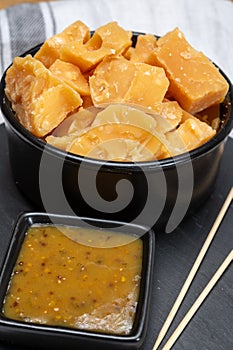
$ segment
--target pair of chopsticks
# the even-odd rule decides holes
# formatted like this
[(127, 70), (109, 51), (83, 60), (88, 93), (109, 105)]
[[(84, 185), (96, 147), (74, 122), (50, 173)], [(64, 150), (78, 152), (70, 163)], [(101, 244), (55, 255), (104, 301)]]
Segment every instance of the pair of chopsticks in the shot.
[[(185, 282), (182, 287), (178, 296), (170, 312), (161, 329), (157, 338), (154, 346), (152, 350), (157, 350), (165, 336), (180, 306), (195, 276), (218, 229), (233, 199), (233, 187), (232, 187), (207, 237), (193, 265)], [(233, 259), (233, 249), (232, 249), (206, 286), (197, 298), (191, 307), (177, 327), (166, 343), (161, 350), (168, 350), (172, 347), (196, 312), (210, 292), (227, 268), (231, 263)]]

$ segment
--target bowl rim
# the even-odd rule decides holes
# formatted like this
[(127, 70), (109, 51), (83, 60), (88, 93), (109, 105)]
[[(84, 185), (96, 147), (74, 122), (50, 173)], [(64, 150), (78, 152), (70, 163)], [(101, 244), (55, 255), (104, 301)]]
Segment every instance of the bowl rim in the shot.
[[(155, 250), (155, 234), (153, 230), (145, 225), (133, 224), (115, 220), (98, 219), (89, 217), (73, 216), (42, 212), (30, 212), (22, 212), (18, 217), (15, 223), (10, 240), (7, 251), (5, 255), (0, 273), (0, 335), (5, 328), (19, 330), (19, 332), (36, 332), (37, 334), (46, 333), (54, 335), (63, 335), (66, 337), (72, 336), (77, 337), (89, 337), (94, 340), (101, 339), (105, 341), (124, 342), (125, 344), (140, 343), (145, 337), (149, 315), (149, 306), (151, 295)], [(3, 314), (2, 308), (9, 284), (11, 278), (11, 274), (16, 262), (28, 228), (35, 224), (53, 224), (54, 219), (56, 224), (76, 226), (85, 227), (85, 222), (90, 223), (97, 224), (94, 229), (101, 229), (111, 230), (107, 225), (116, 225), (116, 230), (118, 225), (124, 225), (132, 230), (129, 234), (133, 234), (134, 230), (142, 230), (144, 234), (135, 236), (147, 243), (143, 245), (142, 277), (136, 315), (131, 333), (127, 335), (114, 334), (83, 330), (77, 328), (38, 324), (36, 323), (29, 323), (9, 318)]]
[[(5, 93), (5, 77), (7, 71), (13, 63), (13, 61), (3, 74), (0, 84), (0, 105), (5, 122), (10, 126), (17, 135), (32, 146), (53, 156), (64, 159), (69, 162), (79, 164), (82, 162), (90, 166), (97, 166), (106, 170), (112, 171), (119, 170), (135, 172), (143, 170), (153, 171), (157, 169), (174, 167), (174, 164), (184, 164), (198, 158), (214, 149), (228, 137), (233, 127), (233, 86), (228, 76), (213, 62), (212, 62), (230, 85), (224, 102), (224, 106), (228, 109), (226, 118), (221, 125), (216, 135), (202, 145), (190, 151), (171, 157), (158, 160), (135, 162), (130, 162), (108, 161), (77, 155), (57, 148), (47, 143), (43, 140), (35, 136), (22, 126), (18, 120), (14, 117), (14, 113), (11, 108), (10, 103)], [(36, 53), (43, 43), (41, 43), (23, 53), (20, 57), (25, 57), (28, 53), (33, 55)], [(145, 33), (132, 31), (132, 39), (134, 43), (138, 35), (142, 35)], [(219, 107), (223, 109), (223, 104), (222, 102)], [(157, 38), (160, 36), (153, 35)], [(93, 34), (94, 30), (90, 33)]]

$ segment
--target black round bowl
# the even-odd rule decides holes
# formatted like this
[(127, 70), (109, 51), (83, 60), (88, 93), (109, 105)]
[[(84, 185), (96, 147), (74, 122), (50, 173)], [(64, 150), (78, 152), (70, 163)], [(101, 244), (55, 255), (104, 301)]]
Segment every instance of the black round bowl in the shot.
[[(158, 161), (151, 161), (135, 163), (129, 163), (97, 160), (80, 156), (65, 152), (47, 144), (42, 140), (34, 136), (19, 123), (4, 92), (5, 84), (5, 73), (2, 78), (0, 87), (1, 105), (8, 137), (10, 161), (15, 181), (20, 190), (34, 203), (36, 207), (51, 212), (66, 215), (88, 216), (98, 218), (138, 223), (170, 232), (174, 230), (188, 213), (192, 212), (205, 201), (213, 189), (224, 149), (225, 142), (233, 126), (233, 92), (231, 83), (227, 76), (220, 70), (222, 74), (229, 83), (229, 90), (224, 101), (220, 106), (221, 124), (217, 134), (210, 140), (201, 146), (187, 153)], [(23, 54), (35, 54), (40, 45)], [(138, 33), (134, 33), (134, 41), (137, 37)]]

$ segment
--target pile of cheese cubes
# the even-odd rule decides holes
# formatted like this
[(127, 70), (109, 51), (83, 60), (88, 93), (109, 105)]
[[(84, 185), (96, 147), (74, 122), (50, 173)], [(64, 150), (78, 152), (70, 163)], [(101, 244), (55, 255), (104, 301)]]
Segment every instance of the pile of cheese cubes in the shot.
[[(200, 146), (215, 135), (219, 118), (218, 107), (227, 94), (229, 87), (227, 82), (212, 62), (202, 53), (195, 50), (187, 41), (183, 33), (177, 28), (158, 39), (153, 35), (149, 34), (138, 35), (136, 45), (132, 45), (132, 32), (125, 30), (116, 22), (111, 22), (99, 27), (92, 36), (90, 30), (82, 21), (77, 21), (60, 33), (48, 39), (34, 56), (16, 57), (6, 76), (6, 93), (21, 124), (37, 137), (41, 137), (54, 146), (79, 155), (102, 159), (120, 161), (141, 161), (166, 158), (188, 151)], [(207, 114), (209, 108), (215, 117)]]

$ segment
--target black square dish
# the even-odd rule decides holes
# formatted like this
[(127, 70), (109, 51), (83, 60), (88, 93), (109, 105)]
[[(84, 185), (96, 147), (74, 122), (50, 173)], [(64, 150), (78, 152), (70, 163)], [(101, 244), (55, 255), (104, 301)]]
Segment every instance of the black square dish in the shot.
[[(19, 218), (16, 223), (0, 276), (0, 339), (14, 344), (29, 345), (35, 348), (37, 343), (39, 348), (55, 347), (59, 349), (65, 348), (70, 349), (77, 347), (84, 350), (93, 349), (109, 350), (132, 349), (139, 349), (142, 344), (146, 334), (151, 290), (153, 266), (154, 262), (154, 232), (148, 228), (143, 226), (118, 222), (76, 217), (70, 217), (52, 214), (40, 213), (24, 213)], [(117, 334), (93, 330), (76, 328), (68, 326), (36, 323), (32, 320), (18, 319), (13, 317), (7, 316), (4, 309), (8, 293), (15, 270), (16, 263), (24, 243), (28, 234), (28, 230), (32, 227), (46, 227), (51, 226), (72, 227), (83, 229), (88, 229), (100, 231), (104, 234), (107, 232), (117, 232), (129, 235), (137, 240), (142, 240), (142, 251), (141, 274), (139, 293), (133, 324), (132, 328), (128, 334)], [(34, 283), (39, 286), (39, 281)]]

